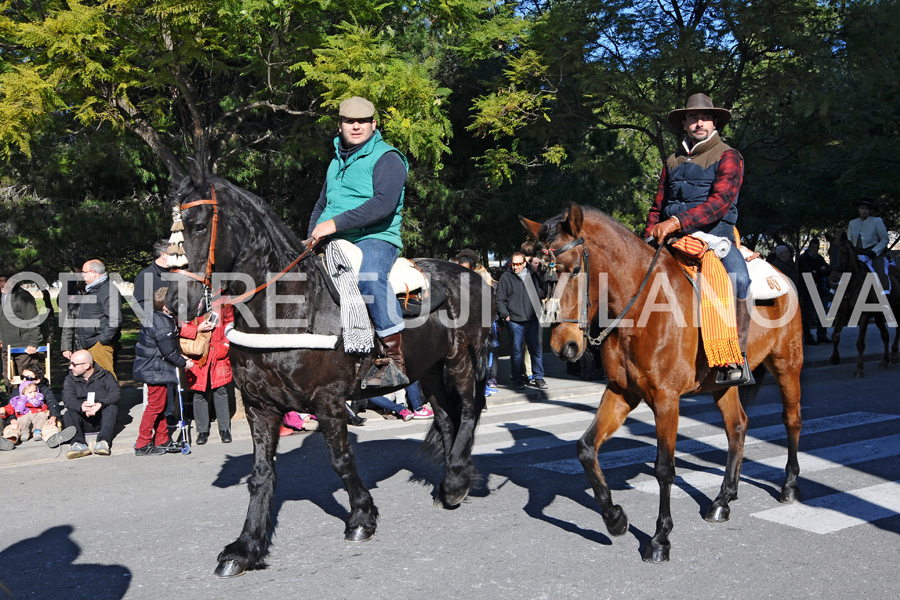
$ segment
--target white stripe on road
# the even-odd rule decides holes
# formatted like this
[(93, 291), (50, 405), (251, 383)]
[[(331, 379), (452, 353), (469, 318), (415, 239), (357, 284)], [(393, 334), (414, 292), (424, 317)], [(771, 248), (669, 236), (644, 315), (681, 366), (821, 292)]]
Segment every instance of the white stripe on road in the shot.
[[(860, 412), (854, 412), (841, 415), (809, 420), (803, 423), (803, 434), (808, 435), (891, 420), (900, 418), (896, 415)], [(598, 458), (601, 470), (634, 464), (653, 463), (656, 458), (656, 448), (654, 444), (631, 449), (607, 453), (600, 452)], [(676, 457), (684, 457), (714, 450), (727, 450), (727, 439), (723, 433), (690, 439), (679, 442), (680, 451), (676, 452)], [(786, 438), (786, 432), (782, 424), (749, 430), (745, 442), (745, 446)], [(569, 474), (583, 473), (583, 469), (578, 459), (567, 459), (532, 465), (539, 468)], [(503, 453), (535, 450), (536, 446), (519, 449), (514, 447), (499, 451)], [(572, 435), (573, 439), (580, 439), (580, 435)], [(538, 442), (542, 438), (538, 438), (533, 441)], [(560, 436), (552, 439), (561, 440)]]
[(900, 514), (900, 482), (895, 481), (826, 496), (799, 504), (782, 506), (752, 514), (755, 517), (780, 524), (787, 525), (817, 534), (828, 534), (857, 525)]
[[(900, 434), (817, 449), (813, 451), (799, 453), (798, 458), (803, 479), (814, 480), (810, 475), (814, 473), (869, 461), (890, 458), (900, 455)], [(677, 477), (671, 496), (676, 498), (720, 488), (724, 472), (722, 468), (698, 472), (689, 472)], [(779, 486), (784, 477), (785, 453), (762, 460), (745, 462), (742, 469), (742, 478), (752, 479), (764, 482), (777, 482)], [(660, 491), (656, 479), (646, 479), (634, 484), (634, 489), (655, 494)]]

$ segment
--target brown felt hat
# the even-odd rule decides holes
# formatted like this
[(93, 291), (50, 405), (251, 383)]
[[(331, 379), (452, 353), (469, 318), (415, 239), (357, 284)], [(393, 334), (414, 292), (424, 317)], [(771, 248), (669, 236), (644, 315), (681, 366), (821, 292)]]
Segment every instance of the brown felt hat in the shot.
[(702, 111), (712, 113), (716, 121), (716, 128), (720, 130), (731, 120), (731, 112), (727, 109), (715, 107), (711, 99), (706, 94), (698, 93), (689, 97), (687, 102), (685, 108), (671, 111), (668, 116), (669, 122), (676, 132), (683, 132), (683, 121), (686, 115), (690, 111)]
[(375, 107), (371, 102), (361, 97), (355, 96), (341, 102), (339, 106), (339, 116), (343, 118), (358, 119), (374, 118), (375, 114)]

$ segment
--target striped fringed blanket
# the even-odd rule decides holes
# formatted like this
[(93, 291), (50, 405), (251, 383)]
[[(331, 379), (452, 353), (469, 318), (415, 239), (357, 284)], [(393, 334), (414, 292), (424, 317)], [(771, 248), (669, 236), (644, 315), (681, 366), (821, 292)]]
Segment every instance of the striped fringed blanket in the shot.
[(719, 259), (714, 252), (707, 252), (707, 243), (688, 234), (670, 245), (683, 254), (701, 259), (700, 274), (697, 279), (700, 283), (700, 312), (701, 334), (708, 363), (712, 368), (743, 363), (737, 335), (734, 294), (730, 277)]
[(368, 354), (374, 348), (374, 335), (367, 308), (358, 287), (357, 278), (350, 261), (344, 254), (337, 243), (329, 243), (326, 247), (325, 253), (327, 269), (334, 282), (340, 296), (340, 312), (343, 344), (345, 353)]

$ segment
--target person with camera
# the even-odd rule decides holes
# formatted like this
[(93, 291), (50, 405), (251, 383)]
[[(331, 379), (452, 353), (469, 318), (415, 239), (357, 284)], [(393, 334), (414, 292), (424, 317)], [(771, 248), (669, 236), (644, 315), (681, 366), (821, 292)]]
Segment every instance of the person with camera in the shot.
[[(66, 456), (70, 459), (86, 456), (92, 453), (103, 456), (110, 454), (118, 412), (118, 403), (120, 399), (120, 389), (117, 381), (111, 373), (96, 363), (88, 350), (82, 349), (73, 352), (70, 358), (69, 371), (63, 385), (62, 399), (67, 411), (63, 415), (63, 422), (66, 428), (75, 426), (75, 433), (72, 438), (71, 447)], [(87, 446), (85, 432), (97, 432), (97, 439), (92, 449)]]
[(201, 333), (212, 331), (207, 355), (203, 359), (197, 360), (186, 371), (187, 384), (194, 393), (192, 398), (194, 419), (197, 427), (196, 445), (204, 445), (209, 441), (210, 424), (209, 403), (208, 396), (212, 396), (221, 443), (232, 443), (229, 400), (227, 387), (232, 381), (231, 363), (228, 355), (229, 343), (224, 333), (225, 326), (234, 320), (232, 306), (223, 304), (217, 311), (210, 312), (208, 317), (195, 319), (181, 328), (180, 333), (181, 337), (193, 340)]

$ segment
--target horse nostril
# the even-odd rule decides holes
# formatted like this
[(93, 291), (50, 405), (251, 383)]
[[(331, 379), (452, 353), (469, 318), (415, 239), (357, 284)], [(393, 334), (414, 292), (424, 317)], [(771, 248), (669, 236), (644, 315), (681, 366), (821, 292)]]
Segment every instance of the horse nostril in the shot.
[(579, 355), (579, 350), (578, 346), (575, 342), (571, 342), (566, 343), (560, 353), (561, 358), (568, 361), (572, 361)]

